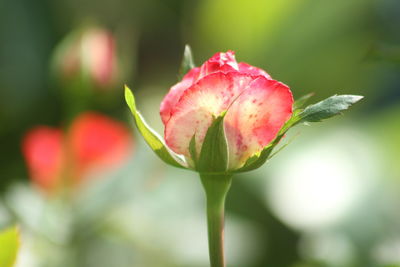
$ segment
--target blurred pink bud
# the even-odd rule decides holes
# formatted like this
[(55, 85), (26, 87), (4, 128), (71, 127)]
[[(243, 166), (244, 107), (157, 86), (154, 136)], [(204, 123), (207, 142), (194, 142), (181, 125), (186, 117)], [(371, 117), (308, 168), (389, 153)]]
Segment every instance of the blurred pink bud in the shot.
[(63, 41), (58, 51), (56, 59), (56, 63), (62, 76), (70, 78), (81, 74), (88, 75), (88, 76), (92, 82), (101, 87), (106, 87), (110, 85), (115, 81), (118, 71), (115, 39), (113, 35), (108, 31), (104, 29), (96, 27), (87, 28), (78, 34), (74, 32)]

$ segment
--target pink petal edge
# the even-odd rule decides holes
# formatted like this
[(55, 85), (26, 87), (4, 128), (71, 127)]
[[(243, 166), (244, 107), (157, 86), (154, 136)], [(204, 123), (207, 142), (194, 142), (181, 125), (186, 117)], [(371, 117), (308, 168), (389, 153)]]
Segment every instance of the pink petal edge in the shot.
[(236, 169), (242, 166), (249, 157), (260, 151), (273, 140), (286, 121), (290, 118), (292, 113), (293, 97), (288, 86), (276, 81), (267, 79), (263, 76), (259, 76), (252, 81), (247, 90), (242, 93), (239, 97), (232, 105), (228, 111), (225, 118), (225, 132), (227, 137), (229, 150), (229, 169)]

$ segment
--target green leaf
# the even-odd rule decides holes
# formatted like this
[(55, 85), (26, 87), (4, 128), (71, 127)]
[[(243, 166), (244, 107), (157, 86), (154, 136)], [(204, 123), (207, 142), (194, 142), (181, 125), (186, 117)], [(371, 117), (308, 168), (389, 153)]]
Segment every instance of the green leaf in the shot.
[(203, 142), (199, 158), (197, 164), (197, 170), (200, 172), (224, 172), (227, 170), (228, 162), (228, 151), (227, 142), (224, 130), (224, 119), (226, 112), (215, 119), (207, 131), (206, 135)]
[(0, 267), (10, 267), (14, 266), (16, 260), (19, 247), (19, 232), (17, 227), (12, 227), (7, 229), (0, 232)]
[(293, 107), (294, 110), (302, 108), (309, 99), (313, 96), (314, 96), (314, 93), (310, 93), (308, 94), (307, 94), (301, 97), (294, 102)]
[(309, 106), (304, 109), (299, 115), (300, 119), (297, 123), (304, 122), (319, 122), (323, 120), (334, 116), (339, 114), (343, 111), (347, 109), (353, 104), (357, 102), (363, 98), (363, 96), (351, 95), (335, 95), (326, 99), (315, 104)]
[(184, 54), (181, 65), (179, 73), (179, 78), (182, 79), (185, 74), (190, 70), (195, 67), (191, 49), (189, 45), (186, 45), (184, 50)]
[(154, 152), (165, 162), (173, 166), (182, 168), (186, 168), (185, 163), (179, 159), (179, 156), (169, 149), (164, 143), (161, 137), (152, 129), (148, 126), (141, 114), (137, 111), (134, 96), (130, 89), (125, 85), (125, 99), (132, 113), (137, 127), (139, 131), (144, 138), (147, 143)]

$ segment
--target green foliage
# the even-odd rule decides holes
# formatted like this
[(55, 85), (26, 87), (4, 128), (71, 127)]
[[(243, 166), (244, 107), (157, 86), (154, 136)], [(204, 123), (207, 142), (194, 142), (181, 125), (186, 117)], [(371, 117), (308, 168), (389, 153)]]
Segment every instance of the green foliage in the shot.
[(212, 124), (209, 128), (207, 132), (204, 140), (202, 146), (199, 158), (196, 168), (199, 172), (225, 172), (227, 168), (228, 162), (228, 151), (227, 142), (224, 130), (224, 118), (226, 113), (225, 113), (214, 119)]
[(179, 78), (182, 79), (185, 74), (191, 69), (195, 67), (191, 49), (189, 45), (187, 45), (185, 46), (184, 55), (182, 60), (181, 67), (179, 73)]
[(10, 267), (14, 266), (16, 259), (19, 247), (19, 232), (17, 227), (12, 227), (7, 229), (0, 232), (0, 267)]
[(177, 155), (166, 146), (163, 141), (161, 137), (152, 129), (148, 126), (141, 114), (137, 111), (134, 96), (130, 89), (125, 85), (125, 99), (132, 113), (137, 127), (139, 131), (147, 143), (154, 152), (165, 162), (173, 166), (181, 168), (185, 168), (184, 162), (180, 160)]
[(339, 114), (343, 111), (347, 109), (353, 104), (357, 102), (363, 98), (363, 96), (351, 95), (335, 95), (326, 99), (315, 104), (311, 105), (307, 107), (299, 114), (300, 120), (299, 122), (319, 122), (323, 120), (334, 116)]

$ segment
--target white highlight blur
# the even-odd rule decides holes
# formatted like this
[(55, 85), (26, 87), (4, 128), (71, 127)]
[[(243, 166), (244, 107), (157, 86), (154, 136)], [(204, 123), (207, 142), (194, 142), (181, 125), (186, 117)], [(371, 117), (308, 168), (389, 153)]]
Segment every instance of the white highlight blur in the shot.
[(358, 132), (348, 129), (333, 130), (324, 135), (309, 134), (315, 138), (308, 143), (303, 141), (303, 146), (296, 149), (291, 149), (292, 155), (286, 150), (280, 155), (278, 161), (273, 160), (271, 177), (268, 187), (267, 200), (275, 214), (282, 220), (293, 227), (302, 230), (315, 230), (331, 226), (340, 222), (354, 207), (371, 185), (371, 181), (376, 172), (373, 146), (365, 136)]

